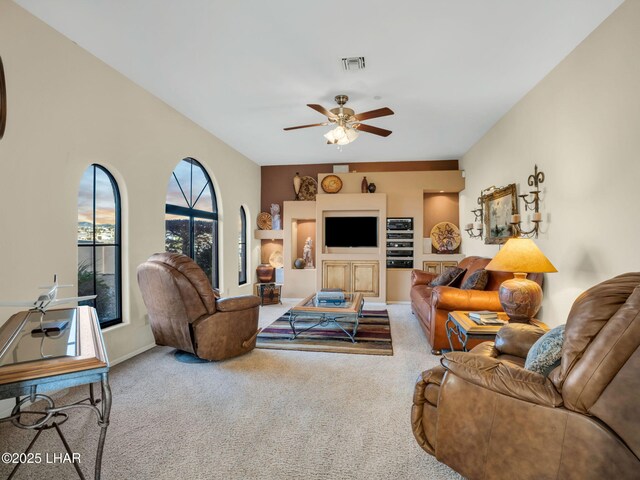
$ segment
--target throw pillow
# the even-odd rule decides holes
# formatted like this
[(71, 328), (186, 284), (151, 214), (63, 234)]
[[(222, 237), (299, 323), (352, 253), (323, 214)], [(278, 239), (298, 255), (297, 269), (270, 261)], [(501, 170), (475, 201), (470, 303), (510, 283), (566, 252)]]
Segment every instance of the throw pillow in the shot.
[(537, 340), (533, 345), (529, 351), (525, 363), (525, 369), (531, 371), (547, 376), (555, 368), (560, 364), (564, 336), (565, 324), (552, 329)]
[(488, 282), (489, 276), (489, 271), (482, 269), (480, 269), (470, 275), (461, 286), (461, 289), (466, 290), (484, 290)]
[(460, 280), (467, 270), (459, 267), (448, 267), (444, 272), (440, 274), (436, 277), (430, 282), (429, 286), (433, 287), (438, 286), (455, 286), (455, 283)]

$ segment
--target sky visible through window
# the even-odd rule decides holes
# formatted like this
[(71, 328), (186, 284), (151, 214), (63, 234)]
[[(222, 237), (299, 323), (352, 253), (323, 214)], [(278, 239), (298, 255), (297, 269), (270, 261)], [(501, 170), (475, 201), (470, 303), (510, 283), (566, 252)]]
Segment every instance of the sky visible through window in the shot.
[[(111, 182), (107, 175), (101, 170), (97, 168), (96, 173), (96, 224), (115, 224), (114, 196)], [(93, 222), (93, 168), (88, 168), (84, 173), (80, 182), (78, 201), (78, 222)]]
[[(191, 164), (187, 161), (183, 161), (179, 163), (170, 179), (167, 191), (166, 203), (172, 205), (196, 209), (209, 212), (213, 212), (213, 203), (211, 195), (211, 189), (207, 187), (208, 181), (202, 169), (198, 167), (191, 169)], [(193, 175), (193, 182), (191, 182), (191, 175)]]

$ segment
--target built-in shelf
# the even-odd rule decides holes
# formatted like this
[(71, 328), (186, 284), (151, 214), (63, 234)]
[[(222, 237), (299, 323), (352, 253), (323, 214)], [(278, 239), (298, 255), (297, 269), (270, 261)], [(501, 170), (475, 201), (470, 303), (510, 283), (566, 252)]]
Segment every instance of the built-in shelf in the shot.
[(284, 239), (284, 230), (254, 230), (254, 238), (261, 240), (269, 240)]

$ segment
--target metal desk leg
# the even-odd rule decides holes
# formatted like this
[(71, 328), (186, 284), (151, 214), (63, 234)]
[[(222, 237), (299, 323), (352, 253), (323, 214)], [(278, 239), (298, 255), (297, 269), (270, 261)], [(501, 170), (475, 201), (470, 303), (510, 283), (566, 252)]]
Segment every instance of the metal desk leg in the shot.
[(108, 373), (103, 373), (101, 382), (102, 398), (102, 408), (101, 417), (98, 423), (101, 429), (96, 456), (95, 469), (95, 480), (100, 480), (101, 474), (101, 468), (103, 452), (107, 429), (109, 424), (110, 413), (112, 402), (112, 396), (110, 386), (108, 380)]

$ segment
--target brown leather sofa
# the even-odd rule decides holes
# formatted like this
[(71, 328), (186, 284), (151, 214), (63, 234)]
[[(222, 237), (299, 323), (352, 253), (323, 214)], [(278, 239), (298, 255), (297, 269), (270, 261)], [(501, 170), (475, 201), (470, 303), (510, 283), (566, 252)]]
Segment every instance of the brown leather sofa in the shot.
[[(443, 349), (450, 349), (444, 326), (450, 311), (477, 311), (481, 310), (498, 311), (503, 311), (498, 296), (498, 289), (505, 280), (513, 278), (513, 273), (489, 271), (487, 284), (484, 290), (463, 290), (459, 288), (444, 286), (432, 287), (428, 285), (437, 275), (420, 270), (413, 270), (411, 276), (411, 288), (410, 295), (412, 312), (418, 319), (431, 347), (434, 354), (440, 354)], [(459, 286), (472, 274), (478, 270), (484, 269), (491, 259), (482, 257), (471, 256), (463, 259), (458, 266), (467, 270)], [(529, 274), (528, 278), (542, 285), (543, 274)], [(472, 347), (481, 341), (471, 339), (468, 343), (468, 347)], [(453, 347), (460, 348), (456, 339)]]
[(138, 281), (148, 313), (151, 327), (157, 345), (170, 346), (193, 354), (200, 358), (210, 360), (220, 360), (240, 355), (250, 351), (255, 347), (258, 325), (260, 298), (252, 295), (224, 298), (219, 298), (202, 269), (188, 256), (166, 252), (153, 255), (137, 268)]
[(461, 352), (445, 353), (442, 365), (422, 373), (415, 388), (412, 411), (413, 434), (422, 448), (469, 479), (624, 479), (639, 478), (640, 464), (640, 272), (618, 276), (591, 288), (576, 300), (567, 319), (561, 362), (547, 377), (522, 368), (528, 349), (543, 332), (532, 325), (513, 324), (502, 327), (495, 342), (483, 343), (467, 353)]

